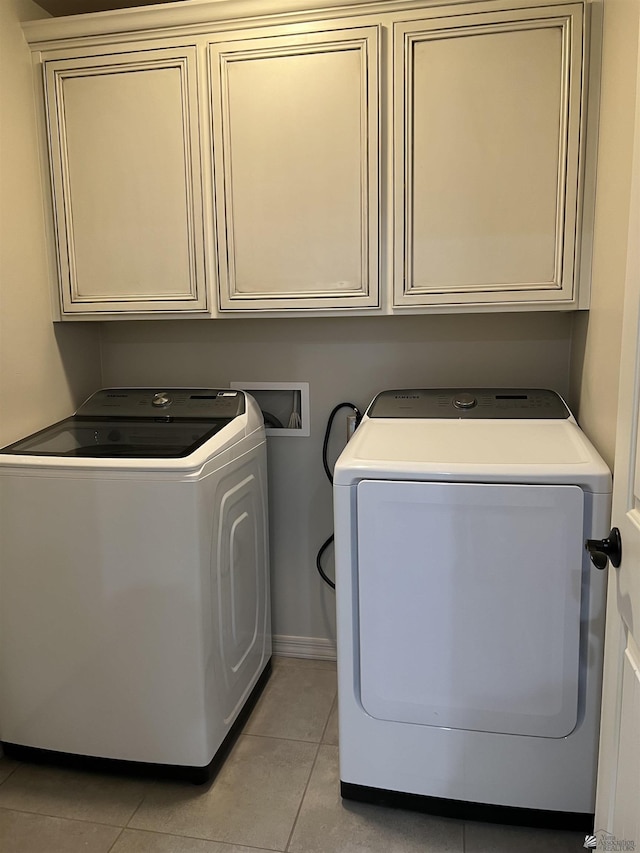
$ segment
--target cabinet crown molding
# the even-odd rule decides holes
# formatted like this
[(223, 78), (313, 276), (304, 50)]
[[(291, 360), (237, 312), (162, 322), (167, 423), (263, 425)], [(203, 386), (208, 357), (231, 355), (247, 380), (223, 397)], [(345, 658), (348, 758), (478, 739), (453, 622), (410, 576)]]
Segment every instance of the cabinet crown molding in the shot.
[[(459, 6), (469, 12), (476, 6), (487, 7), (486, 0), (461, 0), (453, 3), (446, 0), (189, 0), (173, 3), (23, 22), (22, 27), (27, 41), (33, 49), (53, 49), (58, 41), (68, 43), (73, 39), (115, 37), (124, 35), (153, 36), (154, 32), (213, 32), (219, 29), (228, 30), (236, 26), (284, 24), (361, 15), (378, 15), (390, 12), (417, 11), (427, 12), (442, 6)], [(512, 8), (537, 6), (562, 5), (565, 0), (547, 0), (542, 4), (527, 0), (514, 0), (508, 4)]]

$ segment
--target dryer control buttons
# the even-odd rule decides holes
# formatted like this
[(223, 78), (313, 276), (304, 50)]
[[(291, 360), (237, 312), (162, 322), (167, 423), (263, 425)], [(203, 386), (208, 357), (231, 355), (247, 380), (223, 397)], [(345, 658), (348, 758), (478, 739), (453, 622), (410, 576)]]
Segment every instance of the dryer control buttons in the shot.
[(453, 404), (456, 408), (465, 410), (473, 408), (477, 405), (478, 402), (476, 397), (469, 393), (460, 393), (455, 396), (453, 400)]
[(159, 392), (154, 395), (152, 402), (153, 407), (162, 408), (169, 406), (171, 403), (171, 399), (166, 392)]

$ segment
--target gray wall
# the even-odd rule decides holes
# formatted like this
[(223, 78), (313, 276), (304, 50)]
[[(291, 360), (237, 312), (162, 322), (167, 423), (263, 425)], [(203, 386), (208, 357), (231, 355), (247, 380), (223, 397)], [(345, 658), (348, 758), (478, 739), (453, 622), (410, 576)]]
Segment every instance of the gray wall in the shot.
[[(363, 409), (378, 391), (395, 387), (510, 385), (551, 387), (566, 395), (569, 388), (569, 372), (571, 316), (556, 313), (526, 314), (249, 320), (135, 322), (103, 324), (102, 345), (104, 385), (196, 385), (225, 386), (232, 380), (310, 382), (311, 436), (307, 438), (270, 437), (269, 456), (273, 611), (274, 634), (287, 637), (331, 638), (335, 637), (334, 596), (318, 577), (315, 568), (315, 552), (332, 530), (331, 489), (322, 469), (321, 449), (327, 415), (335, 404), (348, 399)], [(344, 421), (335, 421), (334, 458), (345, 435)]]

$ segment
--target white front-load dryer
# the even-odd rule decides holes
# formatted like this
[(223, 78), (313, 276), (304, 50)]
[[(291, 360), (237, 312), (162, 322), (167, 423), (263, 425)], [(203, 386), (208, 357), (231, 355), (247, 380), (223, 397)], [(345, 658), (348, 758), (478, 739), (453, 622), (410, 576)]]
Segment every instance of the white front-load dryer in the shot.
[(6, 754), (29, 759), (102, 759), (153, 765), (153, 769), (205, 782), (222, 758), (238, 727), (233, 728), (268, 676), (271, 654), (265, 434), (262, 415), (253, 398), (241, 391), (225, 389), (114, 389), (97, 392), (71, 417), (0, 451), (0, 737)]
[(610, 515), (611, 474), (560, 398), (551, 391), (511, 389), (438, 389), (387, 391), (377, 396), (335, 466), (334, 485), (338, 646), (340, 778), (343, 797), (416, 807), (452, 816), (592, 830), (599, 719), (605, 600), (605, 577), (592, 566), (584, 547), (585, 538), (606, 536)]

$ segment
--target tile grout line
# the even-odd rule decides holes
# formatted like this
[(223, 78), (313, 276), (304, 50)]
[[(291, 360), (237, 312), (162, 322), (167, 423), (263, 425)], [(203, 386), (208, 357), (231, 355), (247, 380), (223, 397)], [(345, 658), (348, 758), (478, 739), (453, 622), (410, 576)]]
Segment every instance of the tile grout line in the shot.
[(22, 766), (22, 762), (16, 762), (15, 766), (11, 769), (7, 776), (0, 783), (0, 787), (15, 773), (18, 768)]
[(291, 830), (284, 848), (284, 851), (288, 851), (292, 840), (305, 797), (307, 793), (312, 775), (315, 768), (322, 743), (318, 741), (316, 751), (306, 784), (300, 800), (292, 826)]
[(0, 804), (0, 812), (14, 812), (19, 814), (50, 818), (63, 821), (87, 824), (123, 830), (128, 827), (122, 824), (106, 823), (100, 820), (75, 817), (71, 817), (63, 815), (40, 811), (32, 811), (24, 808), (8, 807)]
[[(126, 831), (143, 835), (155, 836), (172, 839), (195, 841), (202, 842), (208, 844), (220, 845), (232, 847), (237, 846), (234, 842), (222, 841), (204, 836), (200, 835), (179, 834), (175, 832), (167, 832), (159, 830), (154, 830), (125, 826), (116, 841), (120, 838), (120, 835)], [(240, 846), (249, 850), (254, 850), (258, 853), (284, 853), (284, 851), (272, 848), (256, 847), (251, 844), (242, 844)], [(111, 853), (112, 848), (108, 853)]]
[(320, 744), (324, 744), (324, 738), (326, 734), (329, 723), (330, 722), (333, 710), (336, 705), (338, 697), (337, 688), (332, 701), (326, 721), (321, 734), (320, 740)]
[(122, 836), (126, 828), (127, 827), (122, 827), (119, 832), (113, 843), (109, 848), (110, 849), (106, 852), (108, 853), (112, 853), (110, 852), (113, 851), (115, 846), (118, 842)]
[(293, 822), (291, 830), (284, 849), (285, 851), (289, 850), (303, 803), (307, 793), (312, 775), (316, 765), (320, 749), (323, 744), (323, 740), (327, 730), (334, 706), (337, 701), (337, 689), (336, 689), (324, 726), (322, 730), (308, 778)]
[[(311, 738), (307, 739), (288, 737), (284, 735), (277, 735), (261, 734), (250, 732), (245, 733), (243, 732), (241, 736), (246, 737), (252, 737), (273, 740), (282, 740), (294, 743), (302, 743), (315, 744), (322, 743), (322, 741)], [(323, 736), (327, 725), (327, 724), (324, 725), (322, 732)]]
[(139, 810), (146, 798), (148, 793), (148, 790), (143, 793), (141, 798), (129, 817), (123, 828), (128, 828), (131, 822)]

